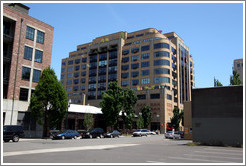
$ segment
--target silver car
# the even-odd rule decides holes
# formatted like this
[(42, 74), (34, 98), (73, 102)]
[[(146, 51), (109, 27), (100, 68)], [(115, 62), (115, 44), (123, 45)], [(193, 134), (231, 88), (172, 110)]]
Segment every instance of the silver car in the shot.
[(140, 137), (143, 136), (148, 136), (149, 133), (147, 129), (139, 129), (134, 132), (133, 133), (133, 137), (140, 136)]
[(165, 138), (174, 139), (181, 139), (181, 135), (177, 132), (169, 131), (168, 133), (167, 131), (164, 135)]

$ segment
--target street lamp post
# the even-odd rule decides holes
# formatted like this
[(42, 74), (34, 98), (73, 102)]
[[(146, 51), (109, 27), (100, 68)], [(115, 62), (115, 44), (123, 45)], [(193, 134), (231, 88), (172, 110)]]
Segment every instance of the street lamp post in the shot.
[(66, 119), (66, 129), (68, 129), (68, 110), (70, 106), (71, 102), (71, 99), (69, 99), (68, 104), (67, 114)]

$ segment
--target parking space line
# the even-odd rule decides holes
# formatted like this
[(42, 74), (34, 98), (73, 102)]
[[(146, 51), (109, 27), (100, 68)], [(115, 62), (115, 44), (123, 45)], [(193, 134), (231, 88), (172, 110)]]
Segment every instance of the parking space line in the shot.
[(202, 157), (206, 157), (217, 158), (221, 158), (232, 159), (239, 160), (237, 159), (242, 159), (244, 158), (239, 158), (229, 157), (215, 156), (209, 156), (205, 155), (207, 156), (203, 155), (189, 154), (183, 154), (187, 156), (193, 156)]
[(73, 151), (90, 150), (95, 150), (102, 149), (115, 148), (131, 146), (135, 146), (139, 144), (117, 144), (113, 145), (107, 145), (91, 146), (74, 147), (66, 148), (61, 148), (45, 149), (23, 151), (9, 152), (4, 152), (3, 155), (4, 157), (8, 156), (23, 155), (36, 154), (43, 153), (62, 152), (69, 151)]
[(215, 160), (213, 160), (199, 159), (185, 158), (181, 157), (167, 157), (171, 159), (184, 160), (189, 160), (193, 161), (191, 160), (196, 161), (200, 161), (211, 162), (209, 163), (213, 162), (224, 163), (236, 163), (234, 162), (230, 162)]
[(156, 161), (147, 161), (145, 162), (152, 163), (164, 163), (166, 162)]
[(234, 155), (242, 156), (243, 154), (242, 153), (238, 154), (232, 153), (224, 153), (216, 152), (212, 152), (198, 151), (194, 151), (198, 153), (203, 153), (216, 154), (221, 154)]

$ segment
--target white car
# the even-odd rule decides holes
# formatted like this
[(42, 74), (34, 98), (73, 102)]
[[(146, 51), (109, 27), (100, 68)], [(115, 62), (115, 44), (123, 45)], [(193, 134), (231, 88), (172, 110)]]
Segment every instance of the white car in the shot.
[(149, 132), (147, 129), (139, 129), (134, 132), (133, 133), (133, 137), (140, 136), (140, 137), (143, 136), (148, 136)]
[(181, 139), (181, 135), (179, 133), (171, 131), (167, 132), (164, 134), (165, 139), (166, 138), (175, 139)]

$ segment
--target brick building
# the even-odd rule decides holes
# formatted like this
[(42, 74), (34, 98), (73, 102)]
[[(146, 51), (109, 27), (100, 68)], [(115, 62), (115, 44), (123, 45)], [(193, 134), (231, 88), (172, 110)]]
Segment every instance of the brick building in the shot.
[(162, 34), (162, 31), (151, 28), (132, 32), (119, 32), (99, 37), (89, 43), (78, 45), (76, 50), (69, 53), (69, 58), (62, 59), (61, 72), (61, 82), (66, 89), (68, 94), (68, 98), (72, 100), (72, 103), (79, 104), (83, 104), (83, 94), (85, 94), (85, 104), (93, 105), (98, 107), (103, 91), (107, 90), (109, 82), (118, 80), (119, 85), (123, 88), (130, 88), (134, 90), (138, 98), (137, 103), (135, 107), (136, 115), (138, 115), (143, 105), (150, 105), (152, 110), (152, 120), (149, 129), (160, 129), (162, 133), (166, 130), (166, 125), (170, 120), (174, 106), (183, 109), (183, 102), (191, 100), (191, 89), (194, 85), (194, 63), (190, 53), (189, 47), (187, 47), (182, 39), (174, 32)]
[(13, 124), (11, 125), (19, 124), (24, 126), (26, 136), (37, 136), (39, 131), (40, 131), (34, 120), (30, 116), (30, 112), (28, 112), (28, 108), (31, 96), (35, 89), (35, 87), (38, 83), (42, 70), (51, 65), (51, 60), (53, 37), (53, 27), (28, 15), (29, 7), (18, 3), (4, 3), (2, 7), (3, 11), (2, 22), (3, 20), (3, 93), (3, 123), (6, 125)]

